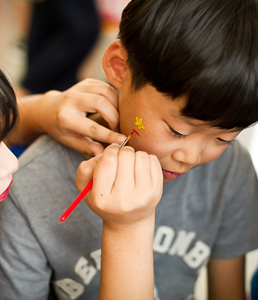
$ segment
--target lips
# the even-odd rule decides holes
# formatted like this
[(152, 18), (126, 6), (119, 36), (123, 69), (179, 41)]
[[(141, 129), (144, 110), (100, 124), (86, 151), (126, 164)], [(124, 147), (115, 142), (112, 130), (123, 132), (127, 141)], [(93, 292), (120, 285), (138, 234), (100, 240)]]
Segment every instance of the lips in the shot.
[(4, 200), (8, 195), (10, 185), (12, 184), (13, 180), (14, 179), (12, 179), (9, 185), (5, 191), (0, 195), (0, 201)]
[(172, 172), (162, 169), (163, 175), (164, 178), (170, 180), (172, 180), (177, 178), (183, 173), (178, 173)]

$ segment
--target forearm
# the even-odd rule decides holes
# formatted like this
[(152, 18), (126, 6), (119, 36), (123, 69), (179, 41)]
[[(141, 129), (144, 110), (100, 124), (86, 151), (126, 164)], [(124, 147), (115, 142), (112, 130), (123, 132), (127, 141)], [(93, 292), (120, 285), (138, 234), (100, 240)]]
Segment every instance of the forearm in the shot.
[(208, 300), (246, 300), (245, 293), (245, 257), (243, 256), (239, 257), (227, 259), (223, 259), (211, 258), (208, 265)]
[(38, 117), (37, 111), (40, 109), (38, 104), (40, 98), (41, 100), (42, 95), (33, 95), (29, 96), (22, 97), (17, 99), (18, 108), (19, 112), (19, 118), (15, 127), (5, 140), (5, 142), (9, 147), (15, 145), (28, 145), (36, 139), (39, 135), (43, 133), (42, 129), (39, 125), (37, 117)]
[(110, 300), (130, 299), (139, 300), (153, 300), (154, 296), (154, 279), (153, 256), (153, 237), (155, 217), (155, 216), (143, 224), (139, 224), (133, 228), (129, 227), (124, 229), (120, 233), (110, 229), (108, 226), (103, 225), (102, 247), (101, 264), (101, 279), (99, 295), (99, 300)]

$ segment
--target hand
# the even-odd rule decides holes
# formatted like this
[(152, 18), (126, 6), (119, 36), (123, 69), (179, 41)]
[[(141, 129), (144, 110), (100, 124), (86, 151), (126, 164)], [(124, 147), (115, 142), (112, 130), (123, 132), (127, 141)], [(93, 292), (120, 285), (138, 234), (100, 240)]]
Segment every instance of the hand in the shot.
[[(109, 85), (101, 81), (90, 79), (86, 79), (64, 92), (50, 91), (43, 95), (28, 96), (19, 100), (19, 108), (22, 131), (22, 139), (24, 143), (30, 143), (39, 135), (43, 133), (47, 133), (60, 142), (82, 153), (92, 155), (97, 155), (103, 152), (104, 148), (101, 144), (92, 140), (92, 139), (106, 143), (121, 143), (125, 140), (125, 136), (113, 131), (118, 130), (119, 122), (119, 115), (117, 110), (118, 102), (118, 96), (115, 90)], [(103, 127), (85, 116), (87, 112), (92, 113), (98, 112), (104, 119), (107, 123), (110, 129)], [(9, 144), (13, 144), (19, 140), (19, 135), (17, 135), (17, 141), (10, 141)]]
[(99, 295), (98, 299), (153, 299), (154, 280), (153, 259), (153, 240), (155, 220), (155, 209), (161, 197), (162, 193), (163, 179), (161, 167), (156, 156), (148, 154), (144, 152), (136, 152), (130, 147), (119, 148), (118, 146), (112, 145), (107, 148), (101, 156), (93, 158), (80, 164), (77, 174), (76, 183), (78, 190), (82, 191), (93, 176), (93, 185), (91, 190), (85, 198), (85, 201), (90, 208), (103, 219), (102, 241), (101, 252), (101, 275)]
[(98, 159), (94, 158), (88, 161), (81, 163), (77, 172), (76, 183), (78, 190), (82, 191), (93, 176), (93, 186), (91, 190), (85, 198), (85, 201), (90, 208), (92, 210), (103, 219), (105, 225), (115, 230), (119, 230), (119, 225), (125, 226), (130, 225), (134, 225), (141, 221), (153, 217), (155, 213), (155, 209), (162, 195), (163, 179), (161, 167), (156, 156), (145, 153), (140, 151), (135, 153), (132, 147), (125, 147), (121, 149), (115, 145), (110, 145)]

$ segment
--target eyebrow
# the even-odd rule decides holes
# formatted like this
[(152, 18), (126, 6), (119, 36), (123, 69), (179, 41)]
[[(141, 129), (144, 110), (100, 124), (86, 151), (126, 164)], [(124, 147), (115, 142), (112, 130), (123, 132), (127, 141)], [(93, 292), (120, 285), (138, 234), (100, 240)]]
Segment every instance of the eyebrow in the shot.
[[(206, 123), (205, 121), (193, 119), (189, 118), (190, 117), (183, 116), (180, 114), (178, 114), (176, 115), (173, 110), (170, 110), (169, 112), (172, 117), (175, 117), (181, 120), (189, 125), (194, 126), (202, 126), (202, 125), (206, 126), (210, 123), (208, 122)], [(243, 131), (240, 129), (235, 128), (227, 130), (229, 132), (236, 132)], [(197, 121), (198, 122), (202, 122), (202, 124), (198, 124), (194, 123)], [(215, 126), (211, 126), (209, 127), (213, 127)], [(222, 128), (221, 130), (223, 130)]]
[[(175, 117), (178, 118), (186, 123), (190, 125), (195, 126), (199, 125), (200, 124), (195, 124), (193, 119), (192, 121), (190, 118), (183, 116), (180, 114), (174, 114), (176, 113), (172, 110), (170, 110), (169, 113), (171, 116), (175, 118)], [(200, 122), (202, 122), (201, 120)]]

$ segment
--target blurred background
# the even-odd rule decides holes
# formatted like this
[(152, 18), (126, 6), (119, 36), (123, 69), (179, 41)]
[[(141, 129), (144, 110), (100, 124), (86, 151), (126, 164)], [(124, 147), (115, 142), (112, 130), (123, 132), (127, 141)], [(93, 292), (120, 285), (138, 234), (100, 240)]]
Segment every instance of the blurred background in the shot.
[[(26, 0), (0, 0), (0, 67), (7, 75), (15, 88), (16, 93), (20, 96), (32, 93), (42, 93), (51, 89), (64, 90), (82, 79), (90, 77), (106, 81), (101, 64), (102, 56), (109, 43), (113, 41), (117, 35), (121, 12), (129, 1), (125, 0)], [(256, 125), (242, 132), (238, 139), (250, 152), (257, 174), (258, 172), (258, 126)], [(258, 265), (258, 250), (247, 254), (246, 277), (246, 285), (249, 298), (251, 277)], [(206, 271), (205, 267), (201, 272), (196, 285), (195, 294), (195, 300), (207, 300)]]
[(102, 55), (109, 43), (116, 38), (122, 10), (129, 1), (124, 0), (28, 0), (0, 0), (0, 66), (7, 72), (19, 95), (31, 93), (43, 93), (50, 89), (65, 90), (79, 81), (87, 77), (91, 77), (105, 80), (105, 76), (101, 65)]

